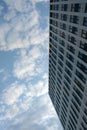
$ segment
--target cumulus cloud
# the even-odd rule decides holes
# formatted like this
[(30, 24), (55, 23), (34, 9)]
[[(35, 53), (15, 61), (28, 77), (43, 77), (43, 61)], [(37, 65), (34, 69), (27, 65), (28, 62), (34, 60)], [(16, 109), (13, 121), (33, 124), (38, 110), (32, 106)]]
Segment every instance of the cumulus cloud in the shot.
[[(5, 2), (7, 9), (3, 16), (2, 17), (2, 21), (0, 27), (0, 50), (3, 51), (9, 51), (7, 52), (13, 51), (16, 53), (16, 57), (12, 67), (13, 67), (12, 76), (16, 81), (13, 82), (15, 83), (11, 83), (14, 80), (11, 80), (10, 84), (4, 89), (3, 89), (0, 100), (0, 122), (2, 126), (2, 130), (39, 130), (56, 130), (60, 130), (60, 126), (58, 126), (58, 122), (57, 124), (58, 119), (55, 113), (48, 95), (47, 93), (48, 91), (48, 82), (47, 67), (47, 63), (48, 35), (48, 24), (47, 26), (43, 28), (40, 24), (41, 17), (43, 20), (44, 18), (45, 17), (42, 18), (39, 12), (36, 7), (36, 4), (40, 2), (46, 2), (49, 0), (20, 0), (16, 1), (12, 0), (2, 0)], [(0, 13), (2, 13), (2, 8), (1, 6)], [(0, 69), (0, 73), (4, 72)], [(49, 18), (45, 19), (46, 21)], [(6, 84), (8, 83), (10, 82), (6, 82)]]
[(40, 15), (38, 11), (35, 6), (35, 2), (40, 2), (38, 1), (31, 1), (21, 0), (17, 1), (11, 0), (5, 0), (5, 4), (6, 3), (8, 8), (7, 13), (5, 13), (1, 19), (7, 22), (2, 22), (1, 26), (0, 27), (1, 28), (0, 31), (1, 36), (0, 41), (0, 50), (6, 50), (4, 51), (11, 50), (22, 48), (26, 48), (31, 45), (36, 44), (42, 44), (46, 43), (46, 39), (48, 38), (48, 30), (46, 29), (43, 30), (40, 25), (39, 19), (40, 17)]
[(14, 84), (13, 84), (8, 88), (5, 89), (2, 94), (2, 99), (3, 97), (4, 103), (6, 103), (7, 105), (11, 105), (14, 104), (16, 101), (17, 103), (18, 98), (22, 95), (20, 94), (23, 94), (25, 87), (25, 85), (20, 85), (16, 83)]
[(43, 53), (42, 53), (40, 48), (38, 47), (40, 46), (34, 46), (27, 52), (26, 50), (22, 50), (20, 51), (20, 55), (16, 62), (15, 61), (14, 68), (14, 73), (13, 71), (14, 75), (15, 76), (20, 79), (23, 79), (29, 77), (35, 76), (37, 74), (36, 70), (37, 72), (37, 68), (41, 66), (39, 65), (38, 67), (37, 63), (38, 62), (40, 61), (37, 61), (41, 59), (42, 56), (43, 58)]

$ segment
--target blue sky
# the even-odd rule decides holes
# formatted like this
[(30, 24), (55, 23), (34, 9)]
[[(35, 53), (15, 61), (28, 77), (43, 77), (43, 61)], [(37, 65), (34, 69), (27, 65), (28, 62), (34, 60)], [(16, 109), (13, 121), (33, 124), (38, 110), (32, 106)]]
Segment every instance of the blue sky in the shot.
[(55, 130), (62, 130), (62, 128), (52, 104), (48, 95), (48, 52), (49, 24), (49, 4), (48, 0), (0, 0), (0, 130)]

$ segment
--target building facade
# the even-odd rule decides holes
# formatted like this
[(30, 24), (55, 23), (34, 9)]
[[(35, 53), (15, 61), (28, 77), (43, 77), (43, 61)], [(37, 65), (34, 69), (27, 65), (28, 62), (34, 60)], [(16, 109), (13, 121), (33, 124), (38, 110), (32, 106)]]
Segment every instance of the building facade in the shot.
[(50, 0), (50, 18), (49, 23), (50, 21), (49, 41), (49, 94), (56, 111), (63, 126), (64, 130), (87, 130), (87, 0)]

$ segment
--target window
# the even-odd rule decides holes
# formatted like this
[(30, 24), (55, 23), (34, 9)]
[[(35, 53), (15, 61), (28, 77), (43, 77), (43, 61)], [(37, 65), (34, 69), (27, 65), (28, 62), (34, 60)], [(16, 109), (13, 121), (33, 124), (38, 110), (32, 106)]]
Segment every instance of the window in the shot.
[(56, 54), (57, 54), (57, 51), (55, 47), (52, 47), (52, 51)]
[(58, 70), (62, 73), (63, 72), (60, 66), (58, 64)]
[(84, 121), (86, 125), (87, 123), (87, 119), (84, 115), (83, 118)]
[(67, 49), (74, 54), (75, 52), (75, 48), (72, 46), (68, 44)]
[(76, 94), (73, 92), (73, 95), (72, 93), (74, 100), (75, 98), (75, 100), (79, 105), (80, 106), (81, 106), (81, 102)]
[(64, 30), (66, 30), (66, 24), (64, 23), (60, 23), (60, 28)]
[(87, 55), (86, 55), (79, 51), (78, 57), (83, 60), (83, 61), (87, 63)]
[(76, 45), (76, 38), (70, 35), (68, 35), (68, 41)]
[(60, 44), (63, 46), (65, 46), (65, 44), (64, 40), (61, 40), (60, 38), (59, 43)]
[(87, 130), (87, 128), (83, 122), (81, 124), (84, 130)]
[(72, 99), (72, 102), (78, 112), (80, 112), (80, 109), (75, 101)]
[(59, 52), (58, 56), (63, 62), (64, 58)]
[(67, 60), (66, 59), (66, 64), (72, 71), (73, 67), (72, 64)]
[(58, 27), (58, 21), (57, 21), (50, 19), (50, 24), (54, 25), (54, 26)]
[(72, 74), (69, 69), (65, 67), (65, 71), (71, 78), (72, 76)]
[(71, 81), (69, 77), (65, 74), (64, 76), (66, 80), (67, 80), (70, 85), (71, 83)]
[(69, 92), (67, 91), (66, 87), (63, 86), (64, 91), (67, 95), (68, 96), (69, 96)]
[(80, 41), (80, 48), (86, 51), (87, 51), (87, 43), (82, 43), (84, 42)]
[(64, 53), (64, 49), (63, 48), (59, 46), (59, 50), (63, 55)]
[(81, 37), (87, 39), (87, 31), (86, 30), (82, 30)]
[(83, 24), (83, 25), (87, 27), (87, 17), (84, 17)]
[(65, 39), (65, 32), (60, 31), (60, 36)]
[(74, 85), (73, 89), (82, 100), (82, 98), (83, 96), (79, 89)]
[(83, 92), (84, 92), (84, 87), (79, 80), (78, 81), (76, 77), (74, 80), (79, 89)]
[(70, 87), (66, 81), (65, 79), (64, 82), (64, 83), (68, 90), (70, 90)]
[(78, 31), (77, 27), (71, 26), (69, 26), (69, 32), (74, 33), (72, 34), (77, 34), (78, 32)]
[(63, 63), (58, 59), (58, 63), (61, 64), (59, 65), (63, 67)]
[[(74, 121), (77, 123), (76, 117), (74, 115), (72, 111), (70, 111), (70, 113)], [(76, 112), (75, 111), (75, 113), (76, 113)]]
[[(72, 123), (70, 124), (73, 124), (72, 128), (74, 127), (76, 130), (76, 125), (73, 120), (72, 117), (73, 116), (69, 116), (70, 120)], [(73, 130), (74, 130), (75, 129), (73, 129)]]
[(61, 11), (67, 11), (68, 9), (68, 4), (62, 4), (61, 9)]
[(57, 28), (56, 28), (52, 26), (50, 26), (50, 30), (56, 34), (58, 34), (58, 32)]
[(87, 2), (85, 5), (85, 13), (87, 13)]
[(87, 109), (85, 107), (84, 112), (87, 116)]
[(55, 4), (51, 5), (50, 6), (50, 10), (59, 10), (59, 5)]
[(60, 78), (62, 79), (62, 76), (58, 71), (57, 74), (59, 77)]
[(79, 117), (77, 111), (74, 109), (72, 104), (71, 103), (71, 108), (73, 112), (74, 112), (76, 117), (78, 118)]
[(71, 4), (71, 11), (74, 12), (80, 12), (81, 6), (81, 4), (77, 3), (75, 4)]
[(67, 15), (65, 14), (61, 14), (61, 20), (66, 21), (67, 21)]
[(80, 68), (86, 75), (87, 73), (87, 67), (83, 65), (83, 64), (78, 61), (77, 64), (78, 68)]
[(52, 54), (53, 58), (57, 60), (57, 56), (53, 53)]
[(82, 80), (83, 83), (86, 83), (86, 78), (84, 77), (82, 73), (80, 73), (77, 69), (76, 71), (76, 75), (80, 78), (78, 79)]
[(66, 54), (67, 58), (71, 61), (74, 62), (74, 59), (72, 55), (67, 52), (67, 56)]
[(74, 15), (70, 15), (70, 22), (73, 23), (78, 24), (79, 20), (79, 17)]

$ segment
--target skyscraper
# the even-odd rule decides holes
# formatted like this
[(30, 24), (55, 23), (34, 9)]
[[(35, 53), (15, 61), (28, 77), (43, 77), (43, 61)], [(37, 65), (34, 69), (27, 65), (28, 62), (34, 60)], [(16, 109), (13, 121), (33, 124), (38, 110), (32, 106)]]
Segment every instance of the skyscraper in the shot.
[(50, 0), (50, 22), (49, 43), (49, 94), (54, 106), (57, 113), (64, 128), (64, 130), (87, 130), (87, 0)]

